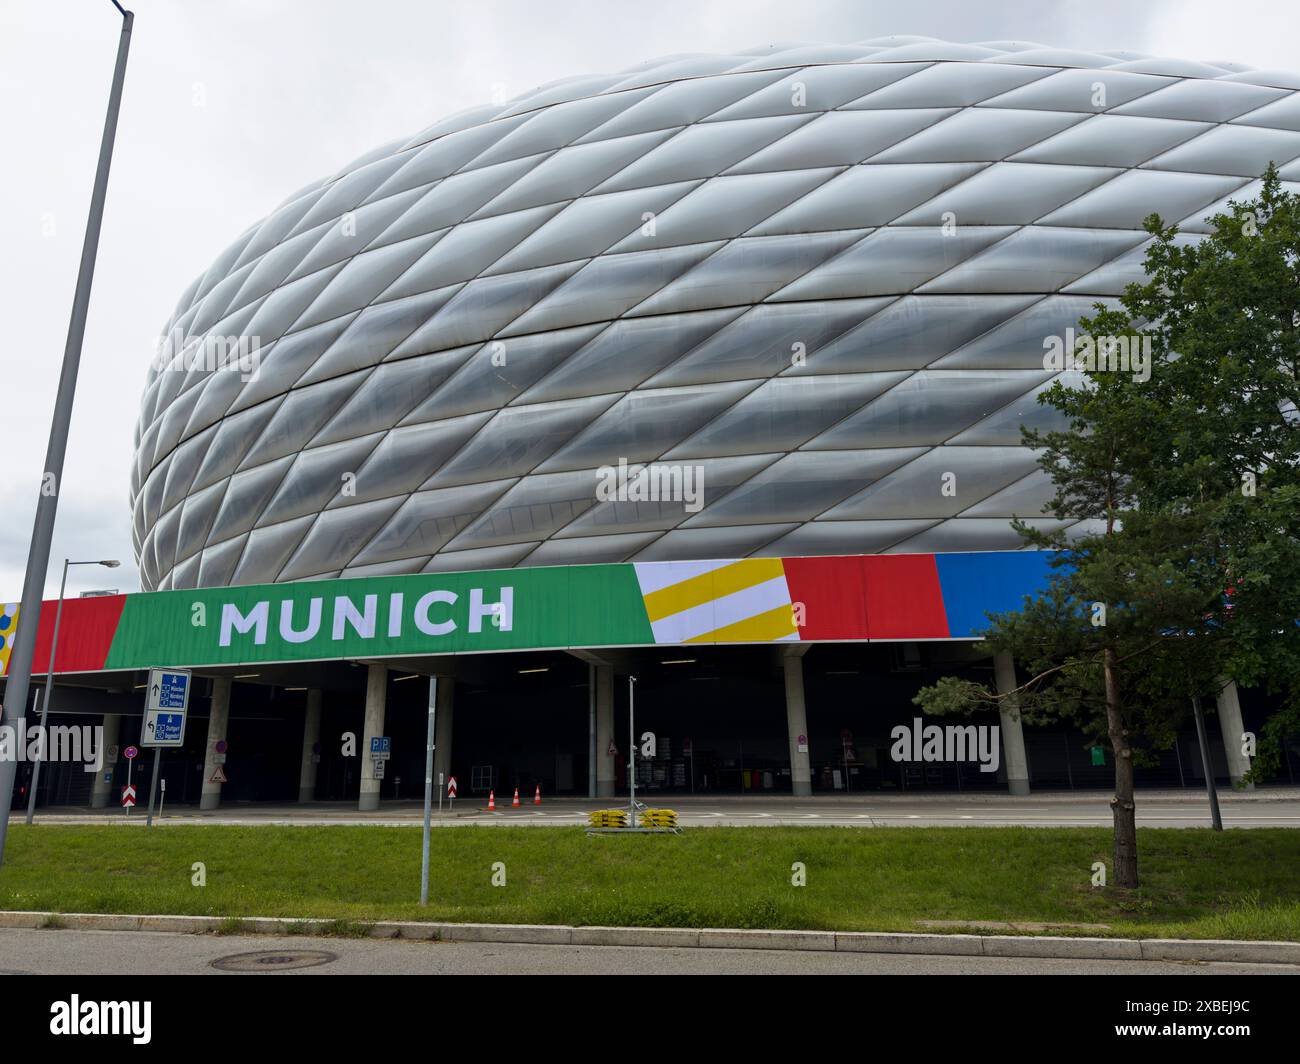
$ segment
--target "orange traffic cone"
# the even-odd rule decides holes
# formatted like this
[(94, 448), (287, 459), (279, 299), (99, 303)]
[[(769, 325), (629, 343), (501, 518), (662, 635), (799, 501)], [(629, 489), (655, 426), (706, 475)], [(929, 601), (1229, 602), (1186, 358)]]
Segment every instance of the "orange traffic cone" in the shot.
[(494, 790), (490, 790), (489, 798), (488, 811), (495, 810)]
[(521, 805), (518, 786), (514, 789), (514, 794), (512, 802), (512, 807), (519, 808)]
[(540, 783), (536, 787), (535, 796), (533, 802), (534, 805), (538, 805), (542, 804), (542, 801), (540, 793)]

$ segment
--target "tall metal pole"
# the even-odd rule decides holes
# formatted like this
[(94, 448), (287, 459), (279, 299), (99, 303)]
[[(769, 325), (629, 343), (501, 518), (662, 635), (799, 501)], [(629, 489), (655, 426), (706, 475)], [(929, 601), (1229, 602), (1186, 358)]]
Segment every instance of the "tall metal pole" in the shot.
[(1199, 694), (1192, 694), (1192, 702), (1207, 790), (1211, 811), (1213, 829), (1220, 832), (1223, 828), (1207, 735), (1207, 731)]
[(597, 727), (596, 694), (597, 673), (595, 664), (588, 663), (588, 693), (589, 697), (588, 714), (589, 736), (588, 785), (588, 797), (594, 799), (597, 795), (596, 783), (598, 751), (597, 746)]
[(629, 675), (629, 776), (629, 827), (633, 828), (637, 826), (635, 803), (635, 785), (636, 745), (634, 715), (634, 689), (637, 677)]
[(146, 827), (151, 828), (154, 816), (154, 806), (160, 770), (160, 764), (161, 748), (154, 746), (155, 754), (153, 763), (147, 811)]
[(42, 757), (34, 763), (33, 772), (26, 816), (26, 824), (31, 825), (34, 819), (34, 810), (42, 763), (48, 755), (48, 734), (46, 728), (51, 692), (54, 680), (55, 660), (57, 652), (62, 609), (66, 585), (66, 579), (70, 561), (65, 559), (61, 582), (48, 666), (47, 680), (43, 696), (40, 723), (42, 738)]
[(101, 560), (96, 562), (82, 561), (74, 562), (65, 558), (60, 588), (48, 665), (47, 681), (44, 689), (40, 721), (43, 755), (34, 762), (26, 819), (28, 825), (33, 824), (37, 789), (40, 777), (42, 762), (48, 754), (48, 734), (46, 727), (51, 695), (54, 682), (55, 663), (58, 646), (61, 616), (66, 590), (66, 579), (69, 567), (73, 565), (97, 564), (111, 568), (117, 567), (120, 563), (115, 560)]
[[(104, 127), (55, 406), (25, 574), (19, 615), (6, 686), (6, 723), (15, 723), (25, 715), (43, 591), (47, 571), (75, 392), (106, 193), (134, 16), (114, 1), (123, 18), (111, 91)], [(15, 759), (0, 759), (0, 866), (3, 862), (9, 811), (17, 764)]]
[(435, 741), (435, 721), (438, 677), (434, 675), (429, 677), (428, 708), (423, 819), (422, 863), (420, 905), (428, 905), (428, 884), (430, 860), (430, 842), (433, 772)]

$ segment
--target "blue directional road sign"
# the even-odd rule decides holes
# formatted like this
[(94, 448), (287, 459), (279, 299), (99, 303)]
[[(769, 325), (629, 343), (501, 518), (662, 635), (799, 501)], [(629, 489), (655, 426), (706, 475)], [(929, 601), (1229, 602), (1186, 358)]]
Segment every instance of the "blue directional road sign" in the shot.
[(181, 747), (184, 743), (185, 725), (191, 682), (191, 672), (180, 669), (151, 669), (149, 676), (146, 695), (145, 718), (140, 744), (147, 747)]
[(184, 721), (184, 715), (180, 713), (170, 713), (156, 712), (154, 716), (154, 739), (157, 744), (180, 742), (183, 733)]
[(190, 675), (186, 672), (160, 671), (159, 691), (157, 708), (164, 709), (178, 709), (183, 712), (187, 705)]

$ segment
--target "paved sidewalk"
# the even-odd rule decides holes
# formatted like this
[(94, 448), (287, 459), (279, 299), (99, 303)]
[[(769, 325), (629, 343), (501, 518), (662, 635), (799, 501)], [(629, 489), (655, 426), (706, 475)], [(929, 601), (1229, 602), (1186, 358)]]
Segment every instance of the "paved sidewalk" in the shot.
[[(1111, 826), (1110, 791), (1078, 791), (1014, 797), (1002, 793), (829, 795), (797, 799), (787, 795), (721, 796), (643, 796), (648, 805), (677, 809), (682, 826), (843, 826), (866, 827), (947, 826)], [(359, 813), (354, 803), (318, 802), (303, 804), (228, 803), (216, 811), (200, 812), (197, 807), (169, 804), (158, 824), (321, 825), (345, 824), (412, 825), (422, 822), (421, 802), (385, 800), (377, 812)], [(540, 807), (528, 802), (513, 810), (508, 794), (494, 813), (487, 811), (485, 798), (465, 798), (433, 817), (439, 827), (473, 825), (568, 826), (584, 824), (589, 810), (627, 806), (627, 796), (603, 799), (569, 798), (546, 799)], [(1220, 804), (1226, 828), (1300, 827), (1300, 787), (1220, 792)], [(1207, 798), (1200, 790), (1151, 790), (1137, 793), (1137, 822), (1144, 827), (1208, 827), (1210, 822)], [(48, 823), (143, 825), (144, 811), (137, 808), (129, 817), (119, 808), (94, 811), (75, 807), (39, 809), (38, 821)], [(21, 821), (23, 814), (15, 810), (10, 819)]]

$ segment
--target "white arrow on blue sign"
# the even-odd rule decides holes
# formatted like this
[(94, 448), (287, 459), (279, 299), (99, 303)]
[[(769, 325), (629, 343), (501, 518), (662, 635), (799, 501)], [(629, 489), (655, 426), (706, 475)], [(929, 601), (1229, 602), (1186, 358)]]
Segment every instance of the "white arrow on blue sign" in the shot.
[(183, 747), (191, 677), (189, 669), (151, 669), (147, 689), (144, 727), (139, 744), (148, 747)]

